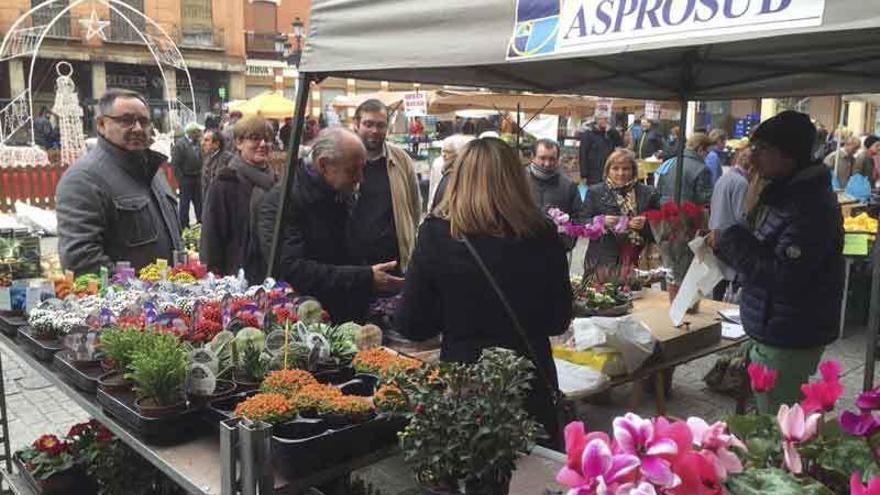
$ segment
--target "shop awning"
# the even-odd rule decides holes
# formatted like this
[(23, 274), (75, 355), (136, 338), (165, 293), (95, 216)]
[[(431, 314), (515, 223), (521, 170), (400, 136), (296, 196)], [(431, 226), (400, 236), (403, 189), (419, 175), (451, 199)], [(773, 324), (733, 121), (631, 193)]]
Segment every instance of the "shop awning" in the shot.
[(395, 0), (314, 0), (301, 71), (320, 75), (514, 89), (547, 93), (582, 94), (663, 100), (703, 100), (754, 97), (875, 92), (880, 83), (880, 3), (876, 0), (748, 0), (657, 2), (642, 0), (584, 0), (565, 2), (554, 0), (423, 0), (414, 3)]

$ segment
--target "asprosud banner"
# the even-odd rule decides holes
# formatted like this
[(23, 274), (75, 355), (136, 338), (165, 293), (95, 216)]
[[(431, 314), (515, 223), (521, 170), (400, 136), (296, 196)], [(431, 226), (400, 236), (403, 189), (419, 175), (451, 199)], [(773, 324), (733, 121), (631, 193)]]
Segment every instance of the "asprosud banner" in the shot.
[(825, 6), (825, 0), (517, 0), (516, 16), (507, 55), (508, 60), (514, 60), (558, 54), (573, 54), (600, 49), (623, 49), (627, 46), (721, 35), (783, 29), (801, 28), (821, 25)]

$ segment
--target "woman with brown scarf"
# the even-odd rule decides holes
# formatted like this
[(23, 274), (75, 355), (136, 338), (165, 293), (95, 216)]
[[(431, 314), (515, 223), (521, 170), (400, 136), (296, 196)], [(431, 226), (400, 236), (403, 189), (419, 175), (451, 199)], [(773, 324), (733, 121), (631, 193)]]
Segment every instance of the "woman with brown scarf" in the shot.
[(604, 182), (591, 186), (588, 191), (585, 207), (585, 217), (591, 219), (598, 215), (604, 216), (606, 232), (600, 239), (590, 242), (585, 261), (585, 271), (589, 274), (598, 266), (611, 267), (625, 265), (636, 265), (642, 248), (652, 239), (650, 228), (643, 215), (646, 210), (659, 208), (659, 198), (653, 187), (637, 182), (637, 166), (634, 155), (631, 151), (620, 148), (610, 154), (605, 164), (604, 173)]

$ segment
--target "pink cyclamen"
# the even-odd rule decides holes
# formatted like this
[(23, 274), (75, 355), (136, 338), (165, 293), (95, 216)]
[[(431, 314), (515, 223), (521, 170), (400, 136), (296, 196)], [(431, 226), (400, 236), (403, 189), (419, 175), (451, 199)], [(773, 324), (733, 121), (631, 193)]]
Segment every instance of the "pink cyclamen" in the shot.
[(821, 416), (818, 412), (805, 417), (805, 413), (799, 404), (790, 406), (783, 404), (778, 411), (777, 420), (781, 430), (785, 465), (788, 470), (795, 474), (800, 474), (803, 469), (802, 461), (796, 445), (806, 441), (817, 433), (818, 423)]
[(753, 362), (748, 365), (747, 370), (750, 380), (752, 390), (756, 393), (766, 393), (774, 388), (778, 377), (778, 372), (773, 369), (756, 362)]

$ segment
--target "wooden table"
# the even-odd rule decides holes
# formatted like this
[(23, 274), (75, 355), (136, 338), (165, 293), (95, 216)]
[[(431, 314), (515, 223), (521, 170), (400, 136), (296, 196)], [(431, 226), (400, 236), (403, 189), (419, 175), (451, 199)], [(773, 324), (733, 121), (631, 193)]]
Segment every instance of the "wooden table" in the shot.
[[(746, 336), (735, 339), (712, 340), (711, 336), (713, 332), (720, 332), (721, 322), (719, 310), (736, 308), (735, 305), (702, 298), (697, 314), (687, 314), (681, 327), (674, 327), (668, 313), (670, 304), (667, 293), (659, 290), (647, 289), (642, 298), (634, 301), (633, 316), (640, 319), (649, 329), (658, 343), (653, 356), (638, 370), (623, 376), (612, 378), (601, 391), (595, 390), (567, 393), (566, 399), (576, 401), (622, 385), (648, 379), (655, 379), (655, 400), (657, 415), (666, 415), (665, 385), (663, 377), (664, 372), (686, 363), (739, 346), (748, 340)], [(634, 387), (634, 398), (638, 398), (640, 387)]]

